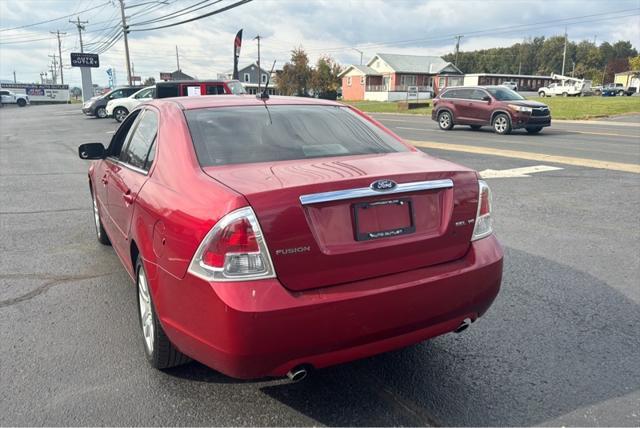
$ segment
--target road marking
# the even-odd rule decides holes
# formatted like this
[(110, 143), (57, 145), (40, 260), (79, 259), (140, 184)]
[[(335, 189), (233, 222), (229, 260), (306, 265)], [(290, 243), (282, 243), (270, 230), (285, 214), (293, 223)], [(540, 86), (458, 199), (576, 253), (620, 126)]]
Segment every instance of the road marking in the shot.
[(109, 134), (113, 134), (117, 131), (114, 130), (112, 131), (107, 131), (104, 133)]
[(443, 132), (436, 129), (419, 128), (405, 127), (396, 126), (395, 129), (412, 130), (422, 131), (433, 132)]
[(593, 135), (607, 136), (622, 137), (629, 138), (640, 139), (640, 135), (630, 135), (626, 134), (608, 133), (598, 132), (578, 131), (568, 130), (564, 132)]
[(487, 169), (479, 173), (482, 178), (503, 178), (526, 177), (532, 177), (528, 174), (530, 174), (549, 171), (562, 170), (563, 168), (556, 167), (544, 165), (539, 165), (527, 167), (515, 168), (503, 170), (499, 170)]
[(640, 175), (640, 165), (616, 162), (595, 160), (591, 159), (552, 155), (530, 152), (489, 148), (485, 147), (442, 143), (426, 141), (405, 140), (417, 147), (419, 147), (479, 154), (529, 160), (595, 168), (635, 173)]
[(632, 122), (609, 121), (595, 120), (565, 120), (555, 119), (554, 123), (580, 124), (592, 125), (607, 126), (635, 127), (640, 127), (640, 123)]

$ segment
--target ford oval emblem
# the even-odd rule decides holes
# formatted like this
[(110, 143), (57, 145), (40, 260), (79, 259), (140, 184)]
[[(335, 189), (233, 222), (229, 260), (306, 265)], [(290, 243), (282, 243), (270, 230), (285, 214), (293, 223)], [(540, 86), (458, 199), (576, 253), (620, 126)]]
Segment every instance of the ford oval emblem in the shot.
[(375, 181), (370, 185), (371, 190), (383, 192), (392, 190), (396, 188), (397, 187), (397, 183), (392, 180), (388, 179), (383, 179)]

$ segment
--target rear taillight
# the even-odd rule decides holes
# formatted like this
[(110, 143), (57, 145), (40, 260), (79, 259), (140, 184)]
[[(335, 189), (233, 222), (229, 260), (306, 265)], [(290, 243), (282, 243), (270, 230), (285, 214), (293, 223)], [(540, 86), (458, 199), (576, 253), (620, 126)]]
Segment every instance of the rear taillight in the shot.
[(249, 206), (232, 212), (220, 219), (203, 240), (192, 259), (189, 269), (190, 273), (208, 281), (237, 281), (268, 278), (276, 277), (264, 238), (255, 214)]
[(479, 192), (478, 205), (473, 234), (471, 240), (474, 241), (488, 236), (492, 233), (491, 210), (491, 192), (487, 183), (483, 180), (479, 180)]

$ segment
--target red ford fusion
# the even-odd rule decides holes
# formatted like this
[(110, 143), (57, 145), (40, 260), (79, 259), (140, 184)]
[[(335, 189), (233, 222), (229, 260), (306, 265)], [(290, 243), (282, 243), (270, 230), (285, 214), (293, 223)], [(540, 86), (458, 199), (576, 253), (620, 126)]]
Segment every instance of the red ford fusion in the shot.
[(503, 250), (492, 233), (490, 189), (473, 170), (428, 155), (403, 142), (397, 135), (356, 109), (336, 102), (290, 97), (206, 96), (151, 101), (132, 111), (116, 131), (108, 147), (96, 142), (78, 147), (81, 159), (93, 159), (88, 175), (98, 242), (111, 244), (137, 288), (140, 323), (146, 357), (155, 368), (165, 369), (193, 359), (229, 376), (241, 378), (288, 375), (297, 380), (308, 371), (404, 347), (448, 332), (461, 331), (486, 312), (500, 290)]

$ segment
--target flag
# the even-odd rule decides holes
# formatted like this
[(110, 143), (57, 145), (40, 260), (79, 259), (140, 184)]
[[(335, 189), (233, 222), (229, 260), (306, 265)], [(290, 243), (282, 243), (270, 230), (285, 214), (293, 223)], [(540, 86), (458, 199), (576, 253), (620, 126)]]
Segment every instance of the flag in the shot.
[(239, 79), (238, 72), (238, 60), (240, 55), (240, 51), (242, 42), (242, 34), (243, 30), (241, 28), (236, 35), (234, 42), (234, 60), (233, 75), (233, 79), (237, 80)]

